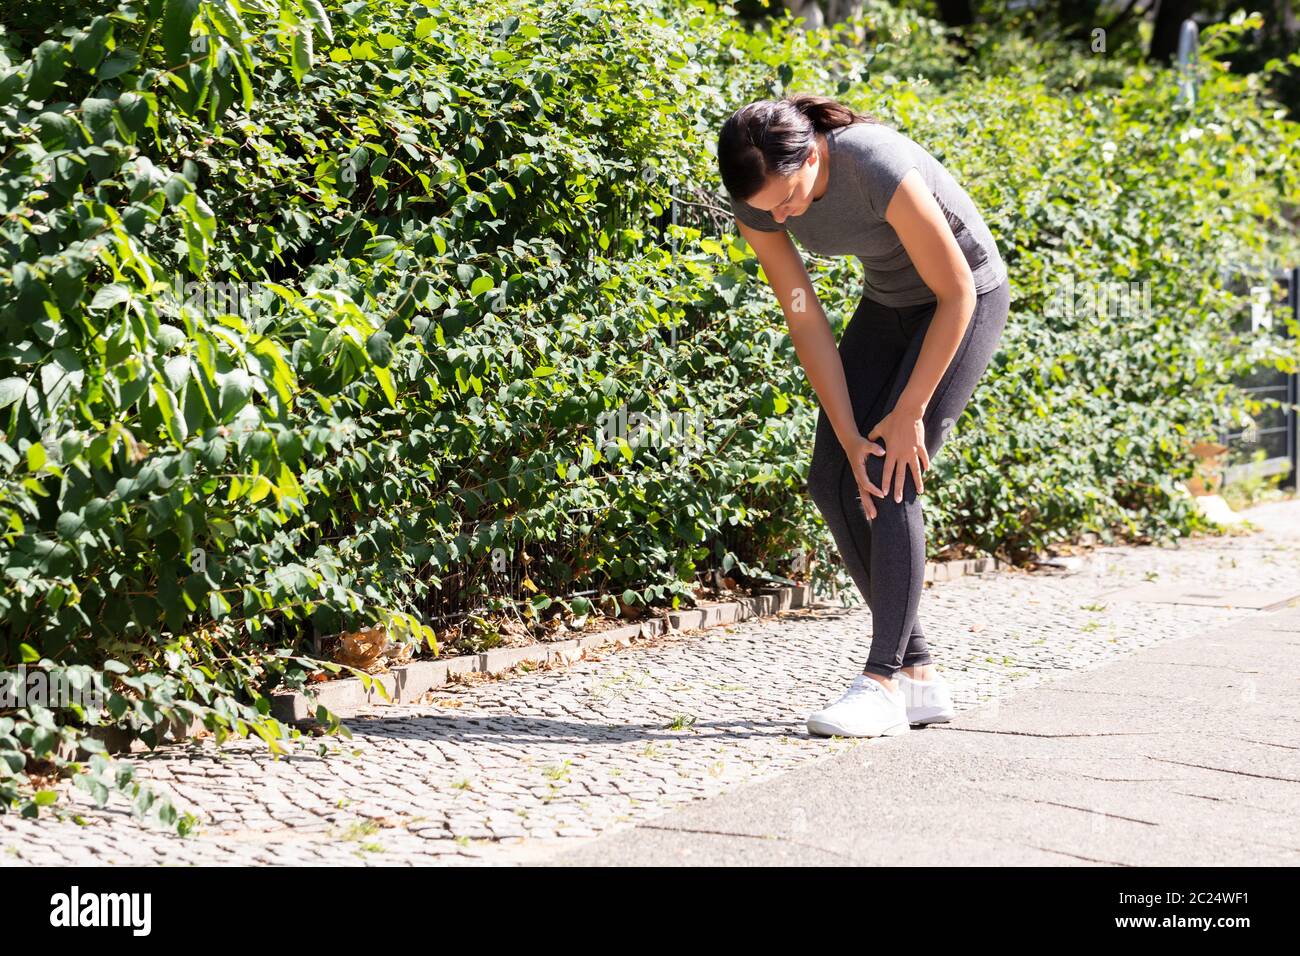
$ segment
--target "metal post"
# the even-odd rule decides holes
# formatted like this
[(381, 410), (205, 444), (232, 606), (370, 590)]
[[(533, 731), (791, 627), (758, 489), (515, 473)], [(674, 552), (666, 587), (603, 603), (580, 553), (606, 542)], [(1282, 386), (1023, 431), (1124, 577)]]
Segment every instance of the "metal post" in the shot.
[[(675, 188), (670, 191), (671, 204), (670, 202), (670, 221), (673, 226), (678, 225), (678, 207)], [(670, 230), (670, 250), (675, 257), (677, 250), (677, 235)]]
[[(1300, 372), (1292, 372), (1288, 377), (1287, 401), (1291, 406), (1287, 412), (1287, 452), (1291, 466), (1290, 472), (1282, 485), (1294, 488), (1300, 488), (1297, 473), (1300, 468), (1300, 415), (1295, 408), (1300, 401)], [(1288, 306), (1292, 321), (1296, 323), (1296, 335), (1300, 338), (1300, 265), (1289, 269), (1288, 286)]]
[(1194, 105), (1196, 96), (1197, 82), (1195, 70), (1199, 37), (1197, 24), (1190, 18), (1183, 21), (1180, 28), (1177, 59), (1180, 78), (1177, 102)]

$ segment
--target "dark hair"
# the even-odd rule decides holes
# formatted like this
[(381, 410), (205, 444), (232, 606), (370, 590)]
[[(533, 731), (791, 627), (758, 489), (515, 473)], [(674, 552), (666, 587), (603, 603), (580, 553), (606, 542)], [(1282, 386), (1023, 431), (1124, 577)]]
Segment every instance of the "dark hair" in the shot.
[(785, 176), (797, 172), (815, 147), (815, 135), (858, 122), (880, 123), (874, 116), (858, 112), (831, 98), (809, 94), (794, 94), (779, 100), (760, 100), (742, 107), (726, 120), (719, 135), (717, 153), (720, 173), (724, 186), (731, 196), (744, 201), (761, 191), (770, 175)]

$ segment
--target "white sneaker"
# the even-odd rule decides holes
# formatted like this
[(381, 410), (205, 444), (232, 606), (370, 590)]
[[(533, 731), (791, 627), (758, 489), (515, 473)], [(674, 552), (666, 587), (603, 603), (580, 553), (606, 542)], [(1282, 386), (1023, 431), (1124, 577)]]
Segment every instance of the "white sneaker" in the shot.
[(806, 721), (810, 734), (822, 736), (866, 737), (902, 735), (910, 731), (904, 697), (900, 689), (891, 693), (878, 681), (864, 674), (859, 674), (842, 697), (831, 705), (812, 714)]
[(928, 681), (920, 681), (909, 678), (906, 674), (900, 671), (896, 676), (905, 699), (907, 717), (910, 723), (923, 724), (950, 721), (955, 713), (947, 682), (936, 672)]

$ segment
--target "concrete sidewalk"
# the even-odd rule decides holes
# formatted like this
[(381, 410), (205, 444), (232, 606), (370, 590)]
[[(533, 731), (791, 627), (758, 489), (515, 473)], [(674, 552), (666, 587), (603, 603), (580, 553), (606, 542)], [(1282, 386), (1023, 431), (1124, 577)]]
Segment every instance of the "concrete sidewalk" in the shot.
[(441, 688), (426, 701), (379, 707), (349, 719), (350, 740), (305, 738), (310, 746), (276, 759), (260, 740), (196, 741), (131, 758), (136, 776), (200, 820), (188, 838), (132, 818), (121, 800), (99, 809), (84, 791), (63, 785), (56, 805), (38, 820), (0, 814), (0, 865), (505, 865), (540, 862), (1121, 863), (1294, 863), (1300, 860), (1296, 616), (1260, 613), (1300, 595), (1300, 499), (1245, 511), (1258, 530), (1242, 535), (1197, 537), (1169, 547), (1121, 545), (1098, 548), (1034, 570), (1008, 569), (947, 581), (926, 589), (922, 615), (939, 667), (954, 690), (956, 721), (887, 740), (824, 739), (806, 734), (808, 711), (837, 696), (868, 654), (870, 610), (823, 605), (723, 627), (677, 633), (505, 679), (471, 680)]
[(1300, 863), (1300, 602), (1292, 599), (1284, 608), (1135, 652), (1119, 660), (1024, 690), (1008, 699), (961, 711), (951, 723), (915, 729), (905, 737), (862, 740), (845, 752), (598, 838), (566, 852), (536, 856), (528, 862), (567, 865), (986, 865), (1269, 866)]

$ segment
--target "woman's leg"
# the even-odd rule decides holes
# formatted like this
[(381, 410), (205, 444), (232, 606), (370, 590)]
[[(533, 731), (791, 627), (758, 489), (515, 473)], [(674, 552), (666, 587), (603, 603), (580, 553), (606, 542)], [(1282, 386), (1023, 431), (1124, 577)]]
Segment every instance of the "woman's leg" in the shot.
[[(864, 672), (891, 678), (911, 661), (906, 661), (923, 587), (926, 548), (923, 510), (910, 471), (905, 476), (902, 501), (896, 503), (892, 494), (875, 499), (877, 515), (872, 523), (870, 564), (874, 636)], [(950, 364), (936, 388), (923, 417), (927, 451), (932, 462), (946, 438), (950, 425), (959, 419), (997, 348), (1009, 312), (1010, 292), (1009, 281), (978, 296), (968, 327)], [(932, 304), (898, 311), (908, 345), (886, 392), (876, 392), (864, 435), (894, 407), (913, 370), (936, 306)], [(867, 456), (867, 475), (878, 488), (882, 485), (884, 456)]]
[[(872, 531), (859, 499), (859, 491), (845, 453), (823, 410), (819, 410), (812, 462), (808, 476), (809, 492), (830, 530), (842, 560), (868, 606), (872, 608), (873, 624), (880, 619), (872, 601), (871, 578)], [(887, 396), (908, 344), (897, 310), (863, 298), (840, 339), (839, 348), (855, 418), (861, 431), (872, 408)], [(919, 623), (914, 620), (904, 656), (905, 667), (919, 666), (931, 660)]]

